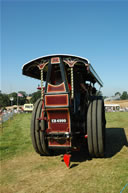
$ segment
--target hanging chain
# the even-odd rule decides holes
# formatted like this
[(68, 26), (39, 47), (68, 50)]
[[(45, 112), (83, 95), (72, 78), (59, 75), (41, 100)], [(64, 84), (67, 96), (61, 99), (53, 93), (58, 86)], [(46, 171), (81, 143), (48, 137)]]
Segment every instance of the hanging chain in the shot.
[(75, 98), (74, 97), (74, 87), (73, 74), (73, 67), (71, 67), (71, 99)]
[(42, 101), (44, 97), (43, 84), (43, 69), (41, 69), (41, 99)]
[(44, 67), (50, 62), (47, 60), (48, 61), (44, 60), (46, 61), (41, 61), (43, 62), (39, 64), (38, 67), (40, 71), (41, 81), (41, 99), (43, 100), (44, 99), (44, 95), (43, 84), (43, 71)]

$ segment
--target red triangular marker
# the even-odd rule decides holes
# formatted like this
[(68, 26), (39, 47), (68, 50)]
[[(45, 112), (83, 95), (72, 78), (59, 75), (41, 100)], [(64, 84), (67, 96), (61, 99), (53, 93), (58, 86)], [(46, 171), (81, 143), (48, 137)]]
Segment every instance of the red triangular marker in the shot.
[(64, 154), (64, 157), (63, 158), (66, 165), (68, 168), (70, 165), (70, 161), (71, 155), (69, 154)]

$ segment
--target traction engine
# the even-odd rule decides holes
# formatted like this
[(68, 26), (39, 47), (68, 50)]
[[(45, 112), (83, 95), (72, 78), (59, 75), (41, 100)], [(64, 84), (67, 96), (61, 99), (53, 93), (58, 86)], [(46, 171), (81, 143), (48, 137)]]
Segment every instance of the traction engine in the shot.
[[(69, 55), (51, 55), (38, 58), (27, 63), (23, 67), (23, 74), (41, 80), (41, 87), (39, 88), (41, 91), (41, 97), (36, 102), (32, 113), (31, 128), (31, 133), (32, 143), (35, 150), (38, 154), (46, 156), (51, 155), (57, 150), (61, 150), (65, 153), (63, 158), (68, 168), (70, 164), (71, 152), (74, 151), (79, 151), (83, 148), (87, 148), (90, 156), (93, 157), (104, 157), (105, 131), (105, 119), (104, 102), (102, 97), (96, 95), (97, 92), (94, 86), (97, 82), (102, 88), (103, 83), (87, 59), (81, 57)], [(45, 81), (45, 89), (43, 86)]]

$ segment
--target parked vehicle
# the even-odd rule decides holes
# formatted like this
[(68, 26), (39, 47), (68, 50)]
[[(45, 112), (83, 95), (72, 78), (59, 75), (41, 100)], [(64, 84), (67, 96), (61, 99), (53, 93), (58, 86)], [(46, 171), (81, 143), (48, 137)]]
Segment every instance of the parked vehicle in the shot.
[(24, 104), (23, 110), (25, 111), (23, 112), (32, 112), (34, 107), (33, 104)]

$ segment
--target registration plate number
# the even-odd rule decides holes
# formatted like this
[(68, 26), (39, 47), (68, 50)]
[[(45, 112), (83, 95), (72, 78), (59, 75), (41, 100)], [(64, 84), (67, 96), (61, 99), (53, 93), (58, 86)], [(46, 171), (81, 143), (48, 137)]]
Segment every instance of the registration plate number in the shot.
[(67, 120), (65, 119), (51, 119), (51, 123), (67, 123)]

